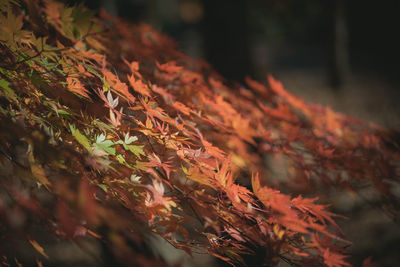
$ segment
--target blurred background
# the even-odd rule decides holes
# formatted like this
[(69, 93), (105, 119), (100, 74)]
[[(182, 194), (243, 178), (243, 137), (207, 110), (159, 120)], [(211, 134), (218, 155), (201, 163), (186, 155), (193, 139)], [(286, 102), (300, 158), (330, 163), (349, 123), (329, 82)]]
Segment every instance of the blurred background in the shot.
[[(400, 40), (399, 36), (400, 18), (400, 1), (396, 0), (375, 1), (371, 0), (357, 1), (335, 0), (327, 1), (311, 0), (155, 0), (85, 0), (86, 5), (95, 9), (104, 8), (110, 13), (134, 22), (144, 22), (177, 40), (180, 50), (192, 57), (207, 60), (218, 71), (229, 80), (241, 83), (246, 75), (265, 83), (268, 72), (282, 81), (287, 90), (308, 101), (330, 106), (336, 110), (359, 118), (371, 121), (392, 129), (400, 130), (400, 106), (398, 102), (400, 98)], [(347, 237), (356, 244), (350, 248), (353, 254), (352, 263), (359, 267), (367, 256), (371, 256), (383, 266), (397, 266), (400, 261), (400, 227), (382, 213), (363, 202), (338, 193), (332, 209), (348, 215), (352, 220), (343, 220), (341, 224)], [(160, 246), (172, 263), (181, 257), (171, 252), (167, 246)], [(202, 259), (184, 265), (211, 266), (209, 259)], [(72, 4), (80, 1), (67, 1)]]
[[(398, 117), (400, 110), (397, 100), (400, 93), (399, 86), (400, 39), (398, 30), (400, 25), (400, 1), (394, 0), (375, 1), (371, 0), (359, 1), (333, 0), (329, 1), (311, 0), (298, 1), (294, 0), (217, 0), (85, 0), (86, 5), (94, 9), (105, 8), (108, 12), (125, 18), (134, 22), (145, 22), (178, 41), (180, 49), (191, 57), (204, 59), (228, 79), (241, 82), (246, 75), (262, 82), (266, 80), (266, 74), (270, 73), (283, 82), (287, 89), (308, 101), (324, 104), (354, 116), (373, 121), (390, 128), (400, 129)], [(72, 0), (71, 3), (83, 1)]]

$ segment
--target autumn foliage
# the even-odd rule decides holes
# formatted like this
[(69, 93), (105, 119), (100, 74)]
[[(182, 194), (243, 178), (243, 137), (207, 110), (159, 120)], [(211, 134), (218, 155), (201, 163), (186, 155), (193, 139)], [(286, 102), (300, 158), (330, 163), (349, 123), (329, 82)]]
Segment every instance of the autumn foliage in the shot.
[[(174, 246), (190, 254), (206, 252), (233, 265), (244, 265), (246, 255), (261, 255), (264, 266), (273, 266), (282, 261), (298, 266), (348, 266), (346, 249), (349, 245), (336, 223), (340, 216), (329, 212), (329, 199), (324, 194), (328, 189), (345, 190), (357, 197), (358, 188), (370, 187), (381, 199), (381, 209), (394, 218), (398, 207), (398, 197), (392, 189), (399, 181), (399, 150), (385, 130), (314, 104), (308, 104), (286, 91), (281, 83), (269, 75), (267, 86), (248, 78), (245, 85), (233, 85), (215, 72), (207, 63), (189, 58), (177, 50), (174, 41), (143, 24), (133, 25), (103, 12), (97, 15), (82, 6), (70, 7), (51, 0), (0, 1), (0, 213), (3, 262), (19, 263), (11, 241), (20, 238), (37, 250), (38, 263), (46, 265), (47, 254), (35, 232), (38, 226), (60, 240), (88, 236), (96, 237), (107, 247), (115, 261), (123, 265), (142, 266), (162, 266), (162, 261), (143, 251), (148, 235), (159, 235)], [(273, 177), (266, 160), (269, 155), (283, 159), (288, 178)], [(15, 220), (15, 211), (21, 216)]]

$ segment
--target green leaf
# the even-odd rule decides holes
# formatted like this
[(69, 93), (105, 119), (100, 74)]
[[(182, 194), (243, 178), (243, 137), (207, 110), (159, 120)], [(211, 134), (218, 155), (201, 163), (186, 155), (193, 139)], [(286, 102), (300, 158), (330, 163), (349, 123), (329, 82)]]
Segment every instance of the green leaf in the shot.
[(72, 16), (74, 20), (74, 24), (77, 30), (77, 36), (75, 36), (79, 39), (86, 35), (89, 31), (92, 25), (91, 21), (93, 16), (94, 16), (94, 11), (86, 9), (84, 7), (83, 3), (81, 3), (75, 7), (72, 12)]
[(47, 57), (45, 57), (40, 60), (42, 64), (43, 64), (45, 68), (50, 70), (56, 67), (58, 64), (51, 62), (49, 62)]
[(189, 174), (188, 173), (188, 169), (186, 167), (182, 166), (182, 169), (185, 175)]
[[(100, 143), (95, 143), (94, 146), (108, 153), (108, 154), (115, 155), (116, 155), (116, 150), (110, 146), (114, 144), (113, 143), (109, 140), (105, 141), (107, 142), (102, 143), (98, 144)], [(111, 142), (111, 144), (109, 143)]]
[(111, 90), (111, 87), (107, 80), (106, 81), (105, 77), (102, 78), (103, 86), (103, 92), (106, 92)]
[(98, 184), (98, 185), (103, 191), (107, 192), (108, 190), (108, 186), (104, 184)]
[(145, 146), (141, 145), (129, 145), (123, 144), (124, 148), (130, 151), (134, 154), (139, 158), (142, 156), (140, 155), (145, 155), (145, 151), (144, 153), (143, 148)]
[(128, 145), (135, 141), (136, 141), (139, 139), (135, 136), (129, 136), (129, 133), (126, 133), (124, 143)]
[(147, 164), (148, 164), (147, 162), (143, 162), (137, 161), (135, 165), (136, 168), (140, 170), (146, 171), (148, 169)]
[(105, 123), (98, 119), (94, 119), (96, 120), (93, 120), (92, 124), (100, 130), (100, 131), (105, 132), (111, 132), (117, 135), (116, 131), (115, 131), (111, 125)]
[(90, 144), (87, 138), (77, 129), (72, 125), (70, 125), (70, 127), (72, 134), (79, 143), (91, 153)]
[(0, 87), (1, 87), (9, 94), (13, 96), (15, 95), (15, 93), (9, 86), (10, 83), (4, 79), (0, 79)]
[(116, 155), (117, 160), (118, 158), (119, 163), (129, 168), (134, 169), (134, 167), (127, 163), (123, 156), (121, 154), (117, 154), (119, 155)]
[(124, 164), (125, 166), (126, 162), (122, 155), (120, 154), (119, 154), (116, 156), (120, 164)]
[(96, 143), (93, 145), (100, 149), (108, 153), (109, 154), (115, 155), (116, 153), (116, 151), (112, 146), (116, 145), (113, 141), (109, 140), (105, 140), (105, 136), (106, 137), (104, 134), (100, 134), (100, 135), (96, 137)]
[(58, 114), (61, 115), (66, 115), (71, 116), (71, 115), (68, 111), (62, 110), (58, 110)]

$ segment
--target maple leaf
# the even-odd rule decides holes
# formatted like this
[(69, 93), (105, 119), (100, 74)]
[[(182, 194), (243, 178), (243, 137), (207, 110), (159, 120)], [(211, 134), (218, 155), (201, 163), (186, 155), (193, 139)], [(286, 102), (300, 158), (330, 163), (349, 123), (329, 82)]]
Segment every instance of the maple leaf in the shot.
[(144, 96), (151, 97), (151, 92), (146, 84), (144, 83), (139, 79), (135, 79), (134, 75), (128, 75), (127, 77), (130, 84), (135, 91), (143, 95)]
[(160, 167), (164, 170), (166, 174), (168, 179), (170, 179), (170, 174), (173, 169), (175, 169), (169, 164), (171, 163), (170, 161), (166, 161), (162, 162), (161, 159), (155, 154), (153, 153), (148, 156), (148, 157), (150, 160), (147, 164), (148, 167)]
[(66, 81), (67, 83), (67, 88), (72, 92), (79, 95), (80, 96), (86, 98), (90, 98), (88, 94), (89, 92), (79, 80), (71, 77), (67, 77)]
[(205, 151), (206, 153), (215, 157), (218, 159), (224, 159), (225, 157), (225, 152), (220, 149), (219, 148), (214, 146), (209, 142), (203, 138), (203, 136), (200, 131), (196, 128), (195, 129), (195, 130), (201, 141), (205, 149)]
[(233, 228), (227, 227), (224, 228), (225, 232), (226, 232), (235, 239), (241, 242), (245, 242), (246, 241), (242, 236), (240, 233), (240, 232)]
[(113, 141), (109, 140), (105, 140), (105, 136), (106, 137), (104, 134), (100, 134), (100, 135), (96, 137), (96, 140), (94, 144), (94, 147), (98, 149), (96, 153), (95, 151), (95, 154), (99, 155), (103, 154), (98, 152), (98, 150), (102, 151), (104, 151), (105, 155), (108, 154), (115, 155), (116, 153), (116, 152), (115, 148), (112, 147), (116, 145), (115, 144)]
[(297, 120), (294, 115), (290, 112), (290, 110), (288, 106), (281, 103), (278, 103), (278, 107), (275, 109), (271, 108), (267, 106), (264, 106), (261, 102), (257, 101), (258, 104), (261, 109), (268, 115), (274, 118), (290, 122), (297, 122)]
[(45, 11), (49, 19), (53, 20), (55, 23), (60, 24), (61, 24), (61, 14), (63, 7), (63, 5), (62, 4), (57, 2), (47, 1), (45, 8)]
[[(132, 102), (134, 102), (136, 98), (129, 92), (128, 87), (125, 83), (120, 81), (117, 75), (115, 75), (110, 71), (106, 69), (103, 67), (102, 73), (103, 73), (105, 80), (104, 78), (104, 82), (103, 89), (105, 85), (105, 87), (111, 89), (111, 88), (120, 95), (126, 99), (127, 99)], [(105, 65), (105, 62), (102, 63)], [(104, 58), (103, 61), (105, 61)]]
[(307, 212), (311, 214), (317, 218), (321, 223), (325, 224), (326, 222), (327, 221), (333, 225), (335, 225), (337, 230), (339, 228), (336, 224), (332, 218), (333, 214), (331, 214), (325, 211), (325, 209), (329, 206), (327, 205), (315, 204), (314, 202), (318, 199), (316, 198), (310, 198), (306, 199), (301, 196), (296, 197), (291, 200), (293, 206), (303, 212)]
[(130, 177), (130, 181), (134, 183), (141, 183), (141, 179), (142, 177), (135, 174), (132, 174)]
[(323, 253), (324, 263), (329, 267), (338, 267), (351, 266), (350, 264), (345, 261), (345, 260), (347, 257), (346, 255), (338, 254), (337, 253), (331, 252), (329, 248), (327, 248)]
[(177, 101), (175, 102), (174, 102), (172, 106), (179, 111), (188, 116), (193, 112), (194, 114), (195, 112), (188, 107), (186, 106), (182, 103), (178, 101)]
[(168, 73), (176, 73), (183, 69), (183, 67), (179, 66), (176, 65), (176, 62), (172, 61), (163, 64), (159, 64), (158, 60), (157, 62), (156, 60), (156, 65), (159, 69)]
[(141, 98), (141, 103), (145, 109), (150, 118), (156, 117), (162, 121), (168, 121), (173, 122), (173, 121), (163, 109), (157, 106), (153, 107), (152, 107), (142, 99)]
[(118, 128), (121, 124), (122, 116), (122, 112), (123, 108), (121, 107), (120, 111), (115, 110), (114, 112), (111, 108), (109, 111), (109, 115), (110, 119), (108, 119), (112, 125), (116, 128)]
[(91, 72), (86, 71), (85, 67), (82, 64), (78, 64), (76, 67), (79, 73), (85, 76), (92, 77), (94, 76), (90, 73)]
[(135, 136), (129, 136), (129, 133), (126, 133), (124, 141), (125, 144), (128, 145), (132, 143), (133, 142), (137, 141), (139, 139)]
[(148, 193), (146, 196), (146, 206), (155, 207), (153, 206), (161, 205), (165, 207), (170, 212), (172, 207), (176, 207), (177, 204), (169, 197), (164, 197), (165, 188), (164, 187), (162, 182), (161, 181), (153, 180), (153, 186), (149, 185), (145, 186), (151, 191), (152, 195), (151, 197)]
[(166, 90), (161, 87), (156, 85), (157, 84), (153, 84), (151, 87), (152, 91), (153, 91), (164, 97), (164, 99), (166, 99), (171, 102), (173, 102), (175, 98), (175, 96), (174, 96), (166, 91)]
[(117, 107), (115, 106), (117, 106), (119, 101), (117, 96), (114, 100), (110, 91), (108, 91), (107, 96), (108, 106), (113, 109)]
[(233, 178), (231, 175), (228, 179), (228, 182), (225, 191), (228, 197), (231, 201), (233, 206), (237, 209), (241, 211), (246, 213), (250, 213), (253, 212), (253, 207), (257, 206), (256, 205), (252, 192), (250, 191), (246, 188), (237, 184), (233, 184)]
[[(4, 229), (10, 236), (31, 231), (40, 222), (47, 229), (53, 229), (58, 238), (73, 238), (89, 234), (97, 238), (105, 237), (115, 253), (116, 261), (136, 265), (130, 259), (138, 259), (144, 265), (162, 266), (139, 251), (146, 235), (156, 233), (176, 247), (186, 251), (203, 250), (233, 265), (246, 265), (241, 255), (250, 253), (249, 247), (269, 250), (265, 261), (271, 265), (278, 265), (277, 259), (284, 254), (289, 263), (304, 266), (324, 264), (330, 267), (347, 266), (344, 245), (350, 244), (332, 233), (340, 232), (335, 221), (338, 216), (328, 212), (327, 205), (318, 204), (318, 192), (311, 192), (309, 188), (317, 184), (322, 190), (350, 188), (355, 193), (359, 186), (371, 185), (370, 189), (385, 200), (385, 210), (393, 212), (398, 201), (389, 186), (399, 178), (398, 167), (400, 156), (393, 141), (382, 128), (362, 122), (315, 104), (309, 104), (285, 90), (282, 84), (270, 76), (268, 87), (246, 77), (248, 88), (240, 85), (235, 89), (205, 62), (191, 59), (176, 49), (176, 43), (144, 24), (134, 25), (101, 11), (97, 17), (81, 5), (73, 7), (51, 0), (8, 0), (0, 2), (0, 53), (4, 62), (0, 66), (0, 149), (2, 190), (14, 200), (2, 203), (1, 208), (6, 217), (18, 210), (32, 225), (23, 229), (5, 224)], [(273, 155), (285, 159), (288, 178), (283, 182), (270, 176), (277, 175), (265, 166), (265, 159)], [(18, 151), (26, 145), (32, 183), (44, 184), (46, 189), (29, 186), (29, 180), (22, 180), (25, 154)], [(38, 192), (56, 200), (56, 205), (47, 205), (42, 198), (35, 198)], [(91, 96), (91, 89), (99, 96), (100, 104)], [(41, 254), (45, 253), (41, 246), (31, 243)], [(280, 191), (300, 193), (295, 198)], [(89, 229), (100, 230), (102, 237)], [(316, 195), (306, 199), (303, 194)], [(252, 190), (246, 187), (251, 180)], [(260, 177), (266, 178), (261, 186)], [(198, 237), (197, 231), (207, 238)], [(329, 201), (327, 192), (323, 199)], [(69, 124), (71, 132), (65, 130)]]
[(141, 74), (139, 72), (138, 74), (139, 68), (139, 62), (135, 61), (130, 62), (130, 64), (124, 57), (123, 59), (124, 63), (128, 66), (132, 74), (139, 75)]
[(308, 223), (300, 219), (297, 212), (292, 208), (291, 204), (290, 197), (281, 193), (277, 190), (276, 190), (260, 185), (258, 173), (252, 177), (252, 183), (253, 191), (259, 200), (263, 203), (265, 207), (277, 213), (276, 222), (281, 224), (286, 227), (292, 231), (300, 233), (309, 233), (308, 228)]
[(211, 178), (205, 174), (201, 172), (199, 168), (195, 166), (193, 166), (188, 169), (184, 167), (182, 167), (183, 172), (185, 173), (187, 178), (196, 182), (206, 185), (210, 187), (215, 188), (215, 186), (210, 182)]
[(274, 91), (276, 94), (280, 96), (290, 104), (294, 107), (301, 111), (306, 115), (309, 117), (310, 116), (310, 112), (308, 107), (304, 102), (302, 99), (296, 97), (285, 90), (281, 82), (280, 82), (276, 80), (270, 75), (268, 75), (268, 81), (271, 87), (272, 91)]
[(91, 150), (90, 148), (90, 144), (86, 136), (82, 134), (79, 130), (80, 129), (76, 129), (74, 125), (70, 125), (70, 129), (72, 134), (79, 143), (85, 148), (89, 151)]
[(268, 89), (262, 84), (258, 82), (251, 79), (250, 77), (246, 76), (245, 78), (245, 82), (253, 89), (257, 92), (261, 94), (262, 95), (264, 95), (268, 93)]

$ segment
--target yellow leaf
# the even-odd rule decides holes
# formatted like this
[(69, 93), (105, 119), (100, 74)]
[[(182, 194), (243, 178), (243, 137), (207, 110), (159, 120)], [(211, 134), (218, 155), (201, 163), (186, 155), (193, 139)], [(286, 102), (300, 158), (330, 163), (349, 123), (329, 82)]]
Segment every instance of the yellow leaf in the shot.
[(186, 171), (185, 173), (187, 177), (188, 178), (199, 183), (212, 187), (214, 186), (209, 182), (209, 177), (206, 175), (200, 172), (199, 168), (195, 167), (191, 167), (187, 170), (185, 167)]
[(34, 240), (29, 240), (29, 241), (34, 248), (42, 255), (47, 259), (49, 259), (49, 257), (45, 252), (43, 248), (44, 247), (42, 247)]
[(48, 189), (48, 188), (51, 184), (49, 180), (47, 178), (45, 174), (44, 170), (41, 166), (37, 164), (33, 164), (32, 166), (31, 164), (31, 171), (35, 178)]

